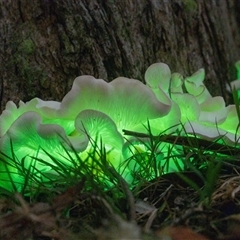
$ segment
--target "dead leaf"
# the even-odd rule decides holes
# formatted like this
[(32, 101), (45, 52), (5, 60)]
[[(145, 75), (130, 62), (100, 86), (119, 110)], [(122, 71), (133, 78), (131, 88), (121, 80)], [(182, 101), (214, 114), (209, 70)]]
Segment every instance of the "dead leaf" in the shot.
[(196, 233), (192, 230), (190, 228), (184, 227), (167, 227), (161, 230), (157, 231), (156, 230), (156, 234), (159, 239), (177, 240), (209, 240), (209, 239), (200, 234)]

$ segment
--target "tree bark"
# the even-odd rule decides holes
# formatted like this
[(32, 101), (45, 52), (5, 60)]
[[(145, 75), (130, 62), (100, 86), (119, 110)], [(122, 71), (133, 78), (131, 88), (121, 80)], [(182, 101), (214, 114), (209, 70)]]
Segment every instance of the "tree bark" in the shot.
[(235, 78), (234, 64), (240, 57), (240, 0), (234, 0), (139, 0), (30, 0), (1, 0), (0, 5), (0, 98), (1, 102), (0, 109), (3, 110), (7, 101), (12, 99), (15, 103), (20, 100), (27, 101), (34, 97), (39, 97), (45, 100), (60, 100), (71, 87), (74, 78), (80, 75), (87, 74), (110, 81), (119, 76), (134, 78), (144, 81), (144, 73), (148, 66), (153, 63), (161, 61), (167, 63), (173, 72), (177, 71), (186, 76), (190, 75), (200, 68), (206, 68), (206, 84), (213, 96), (220, 95), (227, 99), (226, 83)]

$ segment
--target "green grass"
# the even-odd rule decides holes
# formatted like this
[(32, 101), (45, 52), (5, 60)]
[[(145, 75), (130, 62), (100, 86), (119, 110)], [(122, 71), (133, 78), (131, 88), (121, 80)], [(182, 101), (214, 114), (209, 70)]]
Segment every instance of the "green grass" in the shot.
[[(122, 163), (126, 169), (132, 163), (131, 170), (133, 181), (129, 186), (130, 189), (141, 186), (147, 182), (153, 180), (166, 174), (171, 171), (170, 166), (175, 168), (180, 177), (182, 172), (193, 171), (205, 181), (205, 188), (198, 191), (202, 191), (201, 201), (205, 201), (204, 197), (209, 198), (212, 193), (212, 186), (216, 180), (222, 164), (221, 160), (215, 161), (220, 155), (229, 158), (239, 152), (238, 148), (219, 143), (201, 139), (196, 136), (181, 136), (180, 133), (173, 135), (168, 135), (162, 134), (158, 136), (153, 136), (148, 125), (149, 134), (145, 134), (124, 130), (124, 135), (136, 137), (134, 141), (127, 141), (123, 149), (128, 148), (131, 156)], [(86, 160), (81, 159), (72, 147), (73, 156), (66, 148), (65, 150), (69, 164), (64, 164), (54, 157), (54, 155), (44, 150), (46, 156), (52, 160), (52, 164), (36, 157), (32, 157), (32, 163), (28, 169), (25, 168), (25, 158), (19, 160), (12, 151), (13, 158), (6, 157), (3, 161), (6, 165), (5, 169), (9, 176), (13, 191), (14, 193), (19, 189), (13, 179), (11, 169), (16, 168), (18, 173), (24, 180), (20, 194), (25, 195), (29, 195), (33, 196), (41, 188), (50, 190), (62, 187), (63, 191), (85, 178), (85, 190), (94, 190), (98, 192), (110, 191), (117, 192), (121, 181), (124, 169), (120, 170), (109, 163), (107, 153), (103, 143), (100, 146), (91, 138), (90, 143), (92, 147)], [(38, 170), (35, 163), (40, 163), (51, 168), (50, 172), (43, 173)], [(196, 190), (197, 190), (197, 185), (189, 179), (182, 177), (185, 181)], [(146, 146), (144, 150), (138, 147), (138, 144)], [(203, 172), (207, 175), (203, 176)], [(6, 192), (6, 188), (3, 192)]]
[[(81, 159), (76, 151), (72, 148), (71, 154), (65, 149), (68, 164), (61, 163), (54, 154), (44, 150), (45, 154), (51, 159), (52, 163), (37, 157), (32, 157), (32, 163), (29, 168), (25, 168), (25, 158), (18, 160), (12, 149), (12, 158), (4, 155), (2, 160), (6, 167), (1, 170), (8, 174), (12, 188), (12, 192), (1, 187), (0, 192), (1, 198), (6, 198), (11, 200), (17, 208), (8, 206), (10, 212), (16, 215), (16, 209), (21, 208), (26, 205), (31, 204), (38, 206), (39, 202), (51, 203), (53, 207), (44, 211), (48, 212), (53, 210), (59, 213), (53, 216), (59, 221), (59, 214), (64, 221), (69, 221), (70, 227), (63, 230), (71, 233), (72, 239), (84, 239), (85, 233), (91, 240), (97, 234), (94, 229), (105, 228), (103, 218), (116, 220), (117, 224), (114, 228), (118, 228), (125, 224), (133, 224), (138, 229), (135, 224), (149, 223), (145, 229), (154, 228), (149, 222), (150, 217), (136, 212), (135, 200), (140, 199), (145, 199), (156, 207), (159, 215), (150, 220), (160, 227), (171, 224), (180, 224), (190, 216), (176, 217), (179, 213), (171, 207), (172, 195), (176, 191), (186, 190), (190, 192), (189, 198), (194, 206), (202, 209), (200, 213), (205, 214), (213, 211), (214, 200), (219, 180), (224, 175), (236, 173), (240, 166), (236, 159), (240, 148), (226, 145), (221, 138), (214, 142), (202, 139), (194, 135), (182, 135), (181, 131), (173, 135), (162, 134), (158, 136), (153, 136), (148, 125), (148, 134), (141, 133), (124, 130), (126, 137), (133, 136), (134, 140), (126, 140), (123, 151), (127, 149), (130, 156), (122, 165), (126, 168), (131, 165), (133, 179), (132, 184), (128, 184), (124, 178), (124, 170), (110, 164), (108, 160), (108, 153), (102, 142), (99, 146), (95, 140), (90, 138), (91, 150), (85, 160)], [(17, 168), (17, 174), (24, 179), (21, 190), (14, 180), (12, 169)], [(54, 205), (54, 200), (66, 195), (70, 200), (65, 204), (63, 200), (60, 210)], [(44, 173), (40, 172), (36, 166), (37, 162), (50, 167), (52, 171)], [(34, 230), (30, 239), (40, 239), (41, 234), (46, 237), (43, 233), (39, 234)], [(7, 220), (4, 214), (0, 218), (0, 227), (9, 228), (2, 223)], [(239, 103), (234, 92), (236, 108)], [(210, 230), (201, 231), (210, 236)], [(174, 166), (175, 172), (170, 171), (170, 166)], [(21, 197), (16, 197), (15, 192), (19, 192)], [(69, 193), (74, 189), (74, 197)], [(78, 215), (77, 219), (73, 217), (74, 213)], [(191, 208), (187, 204), (186, 211)], [(238, 110), (238, 117), (240, 117), (240, 111)], [(160, 221), (164, 215), (163, 222)], [(106, 224), (112, 226), (110, 222)]]

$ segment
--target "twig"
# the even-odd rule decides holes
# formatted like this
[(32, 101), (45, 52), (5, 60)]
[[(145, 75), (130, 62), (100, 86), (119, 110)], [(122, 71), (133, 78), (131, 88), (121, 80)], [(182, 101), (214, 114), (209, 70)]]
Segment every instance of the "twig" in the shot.
[(183, 146), (188, 147), (198, 148), (202, 148), (207, 151), (215, 151), (221, 154), (232, 156), (236, 155), (235, 156), (240, 154), (240, 149), (238, 148), (233, 147), (214, 142), (209, 141), (207, 140), (194, 137), (190, 136), (181, 136), (165, 135), (155, 136), (148, 134), (135, 132), (127, 130), (123, 130), (124, 135), (133, 136), (139, 138), (150, 138), (157, 141), (161, 142), (165, 142)]

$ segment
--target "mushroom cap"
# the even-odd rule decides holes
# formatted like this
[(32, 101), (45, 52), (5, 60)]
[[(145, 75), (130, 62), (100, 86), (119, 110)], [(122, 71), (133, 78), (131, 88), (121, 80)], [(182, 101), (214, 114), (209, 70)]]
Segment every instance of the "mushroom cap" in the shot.
[(153, 92), (144, 84), (137, 80), (120, 77), (113, 80), (112, 82), (108, 83), (100, 79), (96, 79), (91, 76), (81, 76), (76, 78), (70, 91), (63, 99), (59, 110), (57, 110), (57, 115), (62, 118), (71, 119), (75, 119), (80, 112), (87, 109), (97, 110), (106, 114), (117, 124), (118, 128), (127, 128), (132, 127), (142, 122), (146, 122), (147, 120), (164, 116), (170, 111), (171, 106), (158, 101)]

